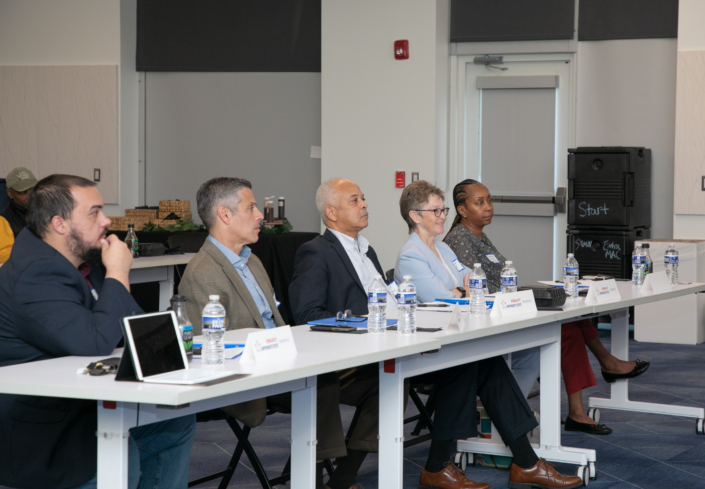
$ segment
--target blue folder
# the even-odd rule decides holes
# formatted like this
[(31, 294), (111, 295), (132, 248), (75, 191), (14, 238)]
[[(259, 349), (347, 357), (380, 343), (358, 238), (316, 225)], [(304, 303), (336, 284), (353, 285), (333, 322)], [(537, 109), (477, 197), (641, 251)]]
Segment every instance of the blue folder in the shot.
[[(308, 322), (309, 325), (317, 325), (340, 326), (351, 326), (362, 329), (367, 329), (367, 318), (350, 318), (350, 320), (340, 321), (336, 320), (336, 317), (323, 319), (311, 321)], [(397, 319), (387, 319), (387, 327), (393, 326), (397, 324)]]

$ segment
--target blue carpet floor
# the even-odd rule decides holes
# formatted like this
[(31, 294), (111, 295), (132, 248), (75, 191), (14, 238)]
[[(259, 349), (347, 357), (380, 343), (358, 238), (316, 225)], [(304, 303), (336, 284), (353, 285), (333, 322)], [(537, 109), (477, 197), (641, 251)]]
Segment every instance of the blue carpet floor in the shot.
[[(596, 449), (598, 478), (590, 481), (589, 486), (599, 489), (698, 489), (705, 488), (705, 436), (695, 434), (695, 421), (687, 418), (601, 410), (601, 421), (615, 431), (607, 436), (563, 433), (563, 445)], [(651, 360), (651, 367), (643, 376), (630, 382), (630, 399), (643, 401), (705, 407), (705, 345), (691, 346), (640, 343), (630, 340), (631, 359)], [(234, 436), (224, 421), (198, 423), (196, 438), (191, 455), (190, 474), (191, 479), (220, 470), (227, 465), (235, 446)], [(290, 416), (276, 414), (268, 417), (264, 424), (252, 431), (251, 440), (270, 476), (278, 475), (286, 463), (289, 453), (288, 437), (290, 428)], [(407, 449), (404, 454), (404, 489), (418, 488), (418, 475), (427, 457), (429, 442)], [(478, 466), (468, 468), (467, 475), (474, 480), (489, 482), (494, 489), (507, 487), (508, 473)], [(244, 455), (229, 487), (256, 488), (260, 486), (248, 460)], [(377, 454), (370, 454), (359, 473), (358, 482), (368, 489), (377, 488)], [(607, 397), (610, 389), (599, 374), (599, 364), (589, 355), (599, 384), (585, 392), (584, 401), (587, 407), (589, 396)], [(344, 424), (351, 421), (355, 409), (343, 407)], [(600, 333), (603, 342), (609, 350), (610, 338), (609, 331)], [(575, 469), (569, 465), (558, 465), (561, 472), (573, 474)], [(218, 480), (197, 487), (204, 489), (218, 487)], [(538, 410), (539, 398), (529, 401), (533, 408)], [(567, 398), (563, 395), (562, 411), (567, 413)], [(406, 415), (411, 413), (413, 406), (411, 402)], [(410, 436), (411, 424), (405, 436)]]

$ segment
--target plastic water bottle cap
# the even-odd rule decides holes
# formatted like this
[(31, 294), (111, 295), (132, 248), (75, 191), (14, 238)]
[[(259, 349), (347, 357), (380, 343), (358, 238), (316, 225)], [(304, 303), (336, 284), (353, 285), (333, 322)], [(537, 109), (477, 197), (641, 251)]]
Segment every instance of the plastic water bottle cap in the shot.
[(568, 253), (567, 257), (569, 258), (574, 256), (574, 254), (572, 253)]
[(215, 301), (219, 300), (219, 295), (209, 295), (209, 300), (211, 301)]
[(403, 279), (405, 280), (409, 280), (411, 279), (411, 275), (403, 275)]
[(512, 262), (514, 261), (508, 260), (504, 263), (507, 265), (510, 265), (514, 263)]
[(474, 262), (473, 267), (479, 267), (482, 265), (479, 263), (475, 263)]

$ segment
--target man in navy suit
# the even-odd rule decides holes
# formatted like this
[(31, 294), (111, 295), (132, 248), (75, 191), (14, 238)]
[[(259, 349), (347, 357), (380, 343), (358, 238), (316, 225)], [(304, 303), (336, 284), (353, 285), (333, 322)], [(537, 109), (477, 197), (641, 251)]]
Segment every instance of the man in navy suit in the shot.
[[(142, 312), (130, 294), (129, 274), (132, 257), (125, 244), (114, 236), (105, 237), (110, 220), (103, 214), (103, 201), (95, 184), (85, 178), (66, 175), (51, 175), (37, 183), (30, 195), (27, 228), (19, 233), (12, 256), (0, 269), (0, 367), (72, 355), (89, 356), (105, 356), (111, 354), (122, 338), (121, 317)], [(95, 401), (19, 395), (0, 395), (0, 458), (3, 462), (0, 472), (0, 484), (18, 488), (92, 488), (96, 487), (97, 453), (97, 406)], [(189, 456), (195, 430), (195, 416), (184, 417), (132, 429), (129, 444), (129, 488), (145, 487), (183, 488), (187, 486)]]
[[(429, 454), (418, 483), (422, 486), (443, 489), (489, 489), (489, 485), (472, 481), (449, 460), (457, 440), (476, 436), (476, 395), (480, 398), (514, 457), (509, 480), (510, 487), (574, 488), (583, 484), (579, 477), (564, 477), (544, 460), (539, 460), (525, 435), (538, 424), (505, 362), (500, 356), (419, 376), (419, 380), (436, 385), (436, 410)], [(317, 191), (316, 202), (322, 220), (327, 228), (324, 234), (301, 246), (296, 255), (294, 276), (289, 291), (292, 308), (297, 324), (304, 324), (310, 320), (333, 317), (339, 311), (350, 309), (354, 315), (367, 314), (367, 291), (375, 276), (383, 270), (374, 251), (366, 239), (359, 234), (368, 224), (367, 205), (359, 186), (349, 180), (337, 178), (324, 182)], [(366, 453), (348, 445), (348, 456), (342, 459), (346, 472), (339, 477), (336, 471), (328, 484), (331, 489), (347, 489), (352, 484)], [(363, 410), (360, 419), (368, 432), (378, 432), (378, 413)], [(377, 364), (355, 370), (365, 372), (371, 369), (378, 373)]]

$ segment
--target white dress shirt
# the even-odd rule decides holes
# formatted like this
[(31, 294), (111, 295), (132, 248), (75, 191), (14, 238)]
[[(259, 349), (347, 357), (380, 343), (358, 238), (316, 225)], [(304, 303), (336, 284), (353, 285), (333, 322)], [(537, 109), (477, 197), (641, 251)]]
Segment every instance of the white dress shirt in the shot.
[(372, 283), (375, 276), (379, 273), (372, 262), (366, 255), (369, 245), (368, 240), (361, 235), (358, 234), (357, 238), (353, 238), (347, 235), (332, 229), (328, 228), (338, 239), (341, 243), (352, 263), (363, 287), (367, 291)]

